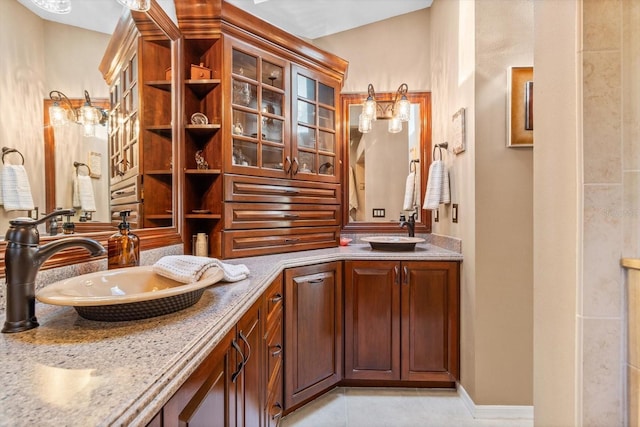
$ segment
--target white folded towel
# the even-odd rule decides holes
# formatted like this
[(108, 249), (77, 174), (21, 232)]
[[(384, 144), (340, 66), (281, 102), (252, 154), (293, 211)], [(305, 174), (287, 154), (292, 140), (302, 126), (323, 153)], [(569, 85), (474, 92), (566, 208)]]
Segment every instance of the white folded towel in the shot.
[[(94, 194), (92, 181), (90, 176), (86, 175), (77, 175), (76, 179), (78, 183), (78, 200), (83, 211), (90, 212), (96, 212), (96, 206)], [(74, 199), (75, 202), (75, 196)]]
[(33, 210), (34, 206), (33, 199), (26, 170), (23, 165), (4, 165), (2, 172), (2, 200), (6, 211), (21, 210)]
[(222, 269), (224, 275), (223, 280), (231, 282), (242, 280), (246, 278), (249, 274), (249, 269), (243, 264), (234, 265), (221, 262), (220, 260), (214, 258), (186, 255), (170, 255), (163, 257), (154, 264), (153, 269), (156, 274), (184, 283), (191, 283), (205, 278), (212, 273), (210, 270)]
[(430, 164), (427, 186), (423, 208), (429, 210), (436, 210), (441, 203), (447, 204), (450, 203), (450, 193), (448, 172), (443, 161), (439, 160), (435, 160)]
[(403, 206), (403, 210), (413, 210), (417, 204), (416, 183), (416, 172), (410, 172), (406, 179), (404, 201)]
[(75, 175), (73, 182), (72, 193), (72, 207), (80, 209), (81, 208), (81, 204), (80, 200), (79, 195), (80, 190), (79, 185), (78, 175)]

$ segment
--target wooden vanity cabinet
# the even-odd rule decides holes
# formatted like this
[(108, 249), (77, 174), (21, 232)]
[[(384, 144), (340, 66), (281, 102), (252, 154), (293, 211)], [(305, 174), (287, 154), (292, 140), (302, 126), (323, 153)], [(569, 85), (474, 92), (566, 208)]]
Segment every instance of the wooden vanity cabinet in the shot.
[(342, 378), (342, 299), (342, 262), (331, 262), (322, 264), (286, 269), (284, 273), (286, 298), (284, 323), (285, 343), (284, 401), (285, 413), (292, 410), (338, 383)]
[(284, 292), (282, 274), (270, 286), (265, 293), (263, 310), (266, 314), (266, 321), (265, 330), (263, 335), (264, 379), (266, 387), (263, 395), (266, 402), (263, 409), (263, 426), (268, 427), (279, 425), (283, 412), (283, 363), (284, 357), (283, 322)]
[(431, 385), (453, 387), (459, 374), (459, 263), (443, 261), (345, 261), (345, 347), (344, 352), (345, 380), (359, 384), (358, 380), (398, 382), (412, 381), (427, 383)]
[(263, 415), (262, 380), (263, 369), (262, 346), (262, 300), (251, 308), (180, 388), (163, 408), (162, 413), (163, 426), (234, 426), (251, 427), (260, 426)]

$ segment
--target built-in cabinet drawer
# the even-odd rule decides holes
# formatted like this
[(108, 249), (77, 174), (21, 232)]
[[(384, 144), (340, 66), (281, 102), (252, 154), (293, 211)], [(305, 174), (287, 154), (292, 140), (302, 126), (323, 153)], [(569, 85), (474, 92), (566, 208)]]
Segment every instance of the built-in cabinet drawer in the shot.
[(332, 204), (339, 205), (340, 201), (340, 184), (299, 181), (286, 179), (277, 179), (237, 175), (225, 175), (225, 200), (237, 202), (280, 203)]
[(223, 231), (223, 244), (228, 258), (242, 257), (302, 250), (324, 248), (337, 246), (339, 237), (339, 226), (332, 227), (314, 227), (284, 228)]
[(283, 410), (283, 360), (284, 354), (283, 331), (283, 318), (284, 296), (282, 274), (270, 285), (264, 295), (264, 309), (266, 313), (266, 325), (264, 335), (264, 361), (263, 365), (266, 369), (265, 379), (266, 387), (264, 396), (265, 400), (263, 426), (278, 426)]
[(256, 203), (225, 203), (225, 229), (279, 228), (313, 226), (314, 227), (339, 225), (340, 205), (332, 205), (280, 204)]

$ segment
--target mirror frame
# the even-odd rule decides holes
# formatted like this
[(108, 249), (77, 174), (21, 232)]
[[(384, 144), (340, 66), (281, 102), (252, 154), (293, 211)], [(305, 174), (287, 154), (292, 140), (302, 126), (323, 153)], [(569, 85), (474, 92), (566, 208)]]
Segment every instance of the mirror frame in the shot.
[[(407, 97), (412, 104), (419, 104), (421, 113), (420, 150), (421, 154), (420, 163), (421, 188), (426, 189), (428, 170), (432, 160), (431, 149), (432, 145), (431, 92), (408, 92)], [(359, 234), (372, 233), (392, 233), (403, 234), (407, 231), (399, 227), (397, 222), (390, 221), (386, 222), (351, 222), (347, 208), (348, 204), (348, 182), (343, 182), (342, 189), (342, 232)], [(349, 159), (349, 153), (348, 146), (350, 126), (350, 106), (363, 103), (367, 97), (367, 93), (360, 93), (356, 94), (341, 94), (342, 114), (342, 135), (343, 139), (342, 150), (342, 176), (348, 177)], [(421, 208), (420, 221), (416, 222), (415, 233), (431, 233), (432, 228), (430, 211)], [(393, 101), (396, 93), (376, 93), (376, 101)]]
[[(172, 48), (172, 69), (177, 71), (172, 74), (172, 101), (173, 105), (172, 120), (175, 125), (172, 132), (174, 165), (183, 165), (182, 142), (182, 134), (179, 123), (182, 123), (183, 107), (180, 101), (183, 97), (183, 89), (179, 83), (182, 78), (182, 68), (179, 61), (183, 56), (183, 40), (181, 32), (176, 25), (157, 2), (152, 0), (150, 10), (146, 12), (137, 12), (123, 13), (105, 53), (105, 57), (116, 58), (115, 52), (126, 41), (126, 37), (132, 35), (125, 30), (131, 25), (148, 30), (153, 27), (160, 30), (171, 40)], [(183, 244), (183, 240), (181, 235), (183, 211), (181, 202), (183, 184), (180, 172), (181, 167), (173, 167), (173, 223), (172, 227), (154, 228), (144, 228), (136, 229), (135, 233), (140, 237), (140, 250), (143, 251), (178, 244)], [(103, 259), (107, 256), (98, 257), (91, 257), (87, 251), (81, 248), (74, 248), (59, 252), (46, 261), (40, 270), (44, 270)], [(88, 237), (96, 240), (107, 248), (108, 238), (114, 233), (112, 231), (82, 233), (82, 237)], [(1, 241), (0, 246), (0, 277), (5, 277), (5, 259), (6, 241)], [(59, 235), (57, 236), (41, 236), (40, 242), (43, 244), (69, 235)], [(54, 164), (52, 157), (44, 161), (49, 165), (49, 170), (45, 170), (46, 177), (56, 173), (50, 170)], [(101, 71), (106, 75), (115, 64), (101, 64)], [(103, 69), (102, 65), (106, 65), (108, 69)], [(48, 129), (45, 125), (45, 136)], [(45, 156), (51, 156), (51, 151)]]

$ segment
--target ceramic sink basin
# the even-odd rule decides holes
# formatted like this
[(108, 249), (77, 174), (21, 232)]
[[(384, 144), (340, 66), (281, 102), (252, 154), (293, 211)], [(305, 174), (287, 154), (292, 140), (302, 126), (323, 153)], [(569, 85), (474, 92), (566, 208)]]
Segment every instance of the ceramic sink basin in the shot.
[(415, 250), (415, 245), (426, 240), (422, 238), (402, 236), (373, 236), (360, 239), (369, 243), (374, 250), (399, 251), (410, 251)]
[(207, 287), (221, 280), (224, 274), (220, 268), (202, 280), (186, 284), (169, 279), (154, 273), (152, 266), (142, 266), (103, 271), (81, 275), (54, 283), (36, 292), (36, 298), (41, 302), (54, 305), (73, 306), (80, 316), (91, 320), (114, 321), (137, 320), (162, 315), (181, 310), (194, 304), (198, 301)]

